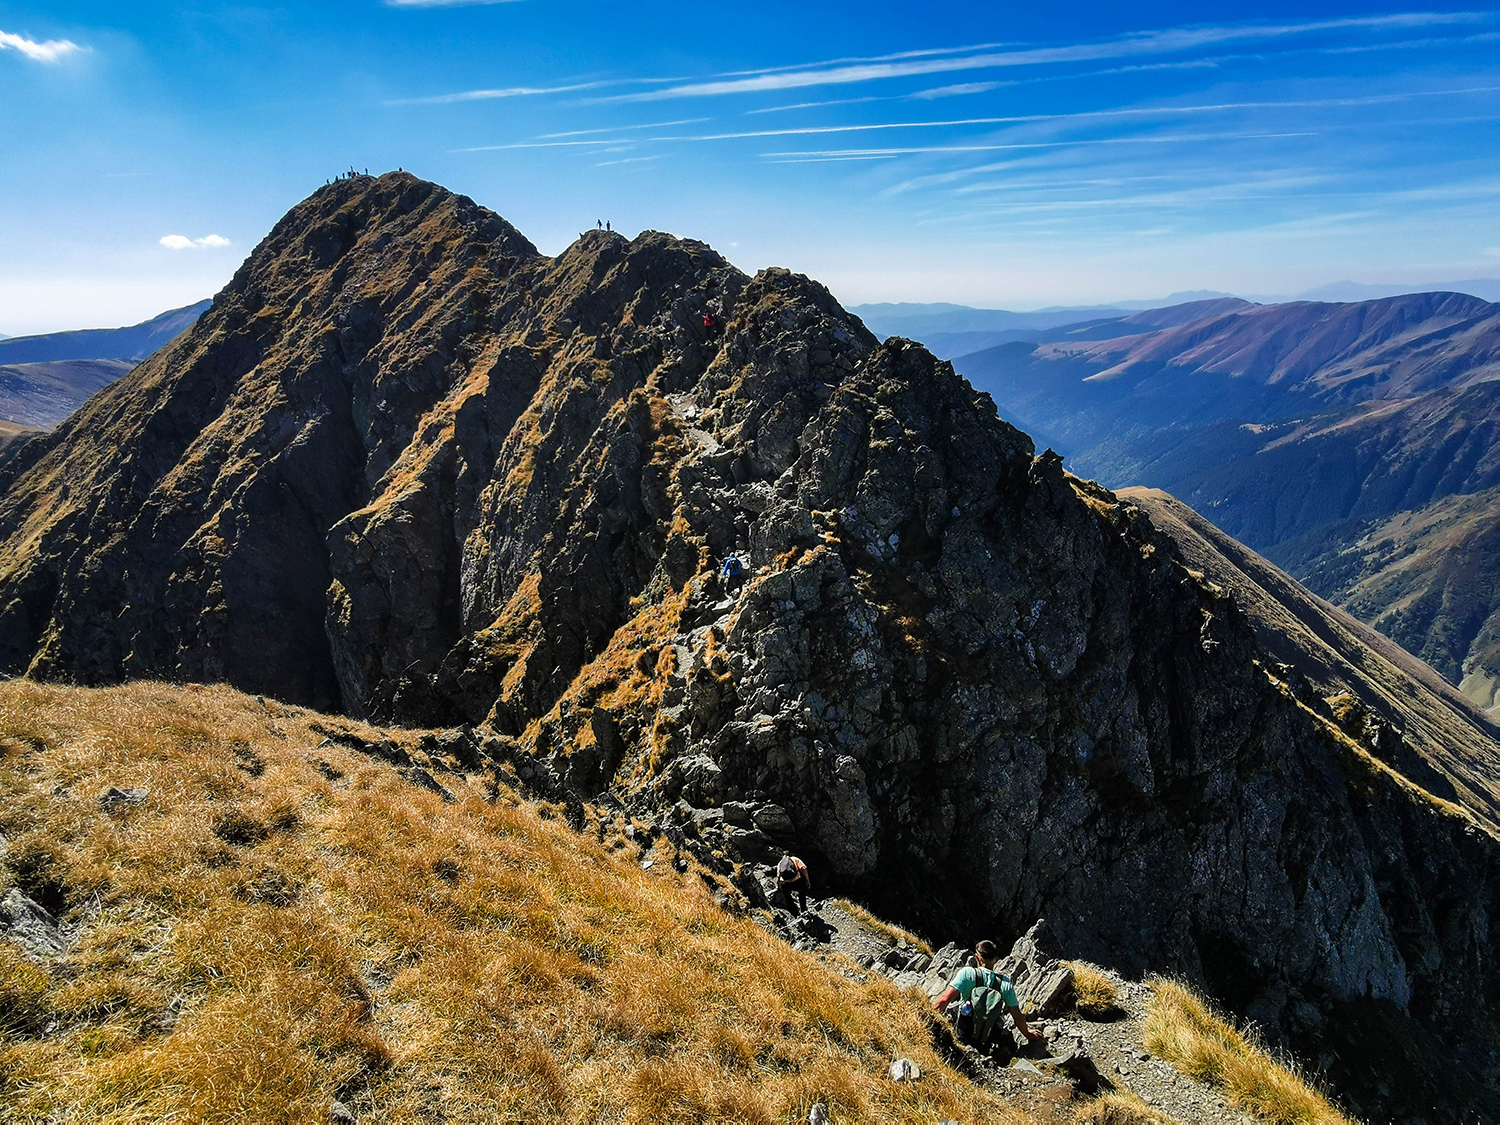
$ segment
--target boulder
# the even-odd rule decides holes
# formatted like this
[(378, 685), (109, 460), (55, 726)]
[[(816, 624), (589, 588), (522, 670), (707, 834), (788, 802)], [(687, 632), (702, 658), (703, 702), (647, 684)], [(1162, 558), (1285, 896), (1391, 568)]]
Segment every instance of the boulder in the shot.
[(912, 1060), (905, 1058), (901, 1058), (894, 1061), (890, 1068), (890, 1073), (893, 1080), (899, 1082), (911, 1082), (920, 1079), (921, 1075), (920, 1067)]
[(69, 944), (56, 917), (17, 888), (13, 886), (0, 900), (0, 929), (25, 951), (33, 956), (55, 956), (65, 951)]
[(791, 836), (795, 831), (794, 824), (785, 809), (776, 804), (766, 804), (753, 809), (752, 816), (754, 826), (764, 832), (772, 836)]
[(108, 810), (138, 806), (144, 803), (149, 795), (150, 789), (142, 787), (123, 789), (111, 786), (99, 795), (98, 802), (101, 808)]
[(998, 971), (1011, 978), (1023, 1010), (1042, 1016), (1053, 1016), (1069, 1009), (1073, 999), (1073, 970), (1060, 962), (1063, 955), (1062, 947), (1045, 919), (1039, 919), (1021, 938), (1017, 939), (1008, 955), (997, 966)]

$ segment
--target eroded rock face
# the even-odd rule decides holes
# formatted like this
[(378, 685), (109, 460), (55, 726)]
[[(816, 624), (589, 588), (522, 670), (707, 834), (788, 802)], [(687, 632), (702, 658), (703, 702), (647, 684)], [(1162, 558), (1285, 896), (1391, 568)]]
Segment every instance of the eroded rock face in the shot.
[[(1442, 1035), (1462, 1065), (1481, 1072), (1500, 1042), (1493, 1027), (1495, 840), (1471, 812), (1435, 801), (1306, 708), (1268, 668), (1233, 599), (1188, 569), (1140, 508), (1072, 477), (917, 344), (878, 342), (815, 282), (775, 269), (748, 279), (704, 245), (660, 235), (587, 234), (555, 260), (542, 257), (498, 216), (408, 176), (332, 184), (285, 218), (195, 328), (0, 472), (0, 660), (6, 670), (104, 683), (134, 674), (216, 680), (385, 720), (477, 724), (507, 754), (533, 754), (573, 788), (669, 809), (741, 856), (789, 846), (811, 862), (818, 886), (850, 889), (937, 935), (1011, 929), (1044, 913), (1073, 954), (1126, 969), (1184, 972), (1312, 1057), (1362, 1031), (1347, 1005), (1372, 1004)], [(739, 583), (717, 573), (731, 552), (748, 566)]]

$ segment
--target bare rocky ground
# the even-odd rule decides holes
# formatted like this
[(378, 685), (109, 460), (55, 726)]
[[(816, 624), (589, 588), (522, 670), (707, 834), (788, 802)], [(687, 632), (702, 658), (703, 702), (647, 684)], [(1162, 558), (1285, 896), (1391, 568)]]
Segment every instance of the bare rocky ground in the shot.
[[(1188, 1077), (1148, 1051), (1144, 1041), (1146, 1010), (1154, 991), (1149, 983), (1128, 980), (1109, 968), (1088, 965), (1115, 984), (1118, 1013), (1107, 1019), (1082, 1018), (1072, 1004), (1072, 975), (1056, 948), (1044, 922), (1038, 922), (1012, 949), (1000, 968), (1013, 978), (1025, 1010), (1052, 1013), (1029, 1020), (1045, 1035), (1045, 1044), (1020, 1048), (1010, 1061), (988, 1058), (952, 1041), (945, 1024), (935, 1025), (935, 1038), (945, 1041), (974, 1079), (998, 1091), (1035, 1121), (1073, 1121), (1083, 1099), (1112, 1090), (1134, 1093), (1157, 1112), (1184, 1125), (1257, 1121), (1236, 1108), (1211, 1087)], [(809, 902), (808, 912), (798, 915), (777, 906), (768, 920), (785, 939), (847, 975), (862, 979), (879, 972), (903, 987), (938, 996), (966, 953), (951, 945), (930, 954), (911, 942), (883, 934), (830, 900)]]

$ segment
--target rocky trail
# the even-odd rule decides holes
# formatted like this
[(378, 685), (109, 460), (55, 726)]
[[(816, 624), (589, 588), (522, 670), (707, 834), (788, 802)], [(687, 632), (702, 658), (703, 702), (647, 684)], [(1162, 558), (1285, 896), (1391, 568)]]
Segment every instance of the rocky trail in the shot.
[[(1149, 982), (1129, 981), (1113, 970), (1079, 963), (1109, 981), (1116, 995), (1113, 1011), (1103, 1016), (1085, 1016), (1074, 1006), (1073, 963), (1065, 961), (1047, 922), (1039, 920), (1013, 947), (998, 969), (1012, 978), (1030, 1022), (1044, 1032), (1044, 1044), (1023, 1044), (1020, 1034), (1004, 1029), (1009, 1046), (992, 1058), (955, 1042), (946, 1023), (934, 1023), (934, 1037), (973, 1079), (1002, 1094), (1034, 1121), (1075, 1121), (1078, 1099), (1115, 1091), (1133, 1093), (1158, 1114), (1185, 1125), (1257, 1122), (1208, 1085), (1187, 1077), (1150, 1052), (1145, 1043), (1146, 1010), (1155, 990)], [(778, 907), (768, 921), (783, 938), (854, 980), (880, 973), (903, 989), (917, 989), (934, 1000), (966, 959), (966, 952), (951, 944), (929, 953), (908, 936), (892, 937), (876, 919), (864, 920), (842, 900), (813, 901), (800, 915)]]

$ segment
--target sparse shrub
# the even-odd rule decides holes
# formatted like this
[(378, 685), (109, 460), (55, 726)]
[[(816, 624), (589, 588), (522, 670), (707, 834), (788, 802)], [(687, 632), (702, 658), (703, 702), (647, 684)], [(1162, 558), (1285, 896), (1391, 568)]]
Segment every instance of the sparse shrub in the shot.
[(1294, 1070), (1276, 1061), (1260, 1046), (1213, 1012), (1203, 999), (1178, 982), (1158, 978), (1153, 980), (1154, 995), (1148, 1007), (1144, 1035), (1147, 1048), (1188, 1076), (1218, 1087), (1234, 1104), (1276, 1125), (1351, 1125), (1350, 1121)]
[(1102, 1020), (1114, 1018), (1121, 1014), (1117, 987), (1105, 975), (1082, 963), (1073, 962), (1069, 963), (1074, 973), (1075, 1006), (1079, 1015), (1087, 1019)]
[(1076, 1109), (1073, 1119), (1082, 1125), (1179, 1125), (1176, 1119), (1151, 1106), (1132, 1091), (1115, 1091), (1088, 1100)]
[(235, 846), (249, 846), (263, 841), (269, 834), (269, 827), (258, 818), (241, 809), (233, 809), (215, 818), (212, 825), (213, 833), (226, 843)]
[(0, 942), (0, 1037), (7, 1035), (36, 1035), (43, 1030), (50, 1016), (50, 1006), (47, 995), (48, 979), (45, 970), (24, 958), (10, 942)]

